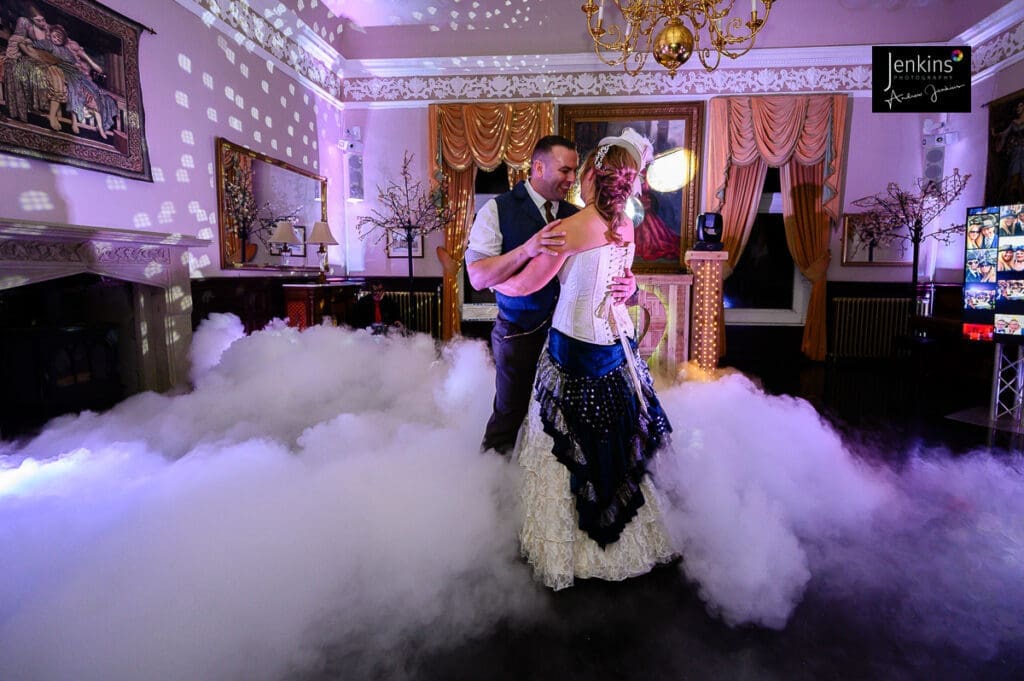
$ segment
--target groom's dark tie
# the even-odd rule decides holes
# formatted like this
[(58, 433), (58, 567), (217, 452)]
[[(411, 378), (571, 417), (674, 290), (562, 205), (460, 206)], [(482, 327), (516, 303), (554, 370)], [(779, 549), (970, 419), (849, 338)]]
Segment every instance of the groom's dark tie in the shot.
[(548, 223), (552, 222), (555, 218), (552, 212), (552, 202), (548, 199), (543, 205), (546, 222)]

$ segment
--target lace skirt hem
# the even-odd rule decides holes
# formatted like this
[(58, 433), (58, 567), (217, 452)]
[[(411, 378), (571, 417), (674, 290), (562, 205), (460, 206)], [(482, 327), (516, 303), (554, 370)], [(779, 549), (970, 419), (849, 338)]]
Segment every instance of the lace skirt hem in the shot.
[(646, 475), (640, 487), (645, 501), (616, 541), (603, 549), (583, 531), (579, 530), (574, 498), (570, 492), (569, 471), (551, 453), (551, 439), (539, 426), (537, 403), (533, 402), (524, 427), (518, 452), (518, 462), (524, 470), (522, 497), (525, 520), (519, 536), (522, 554), (532, 566), (536, 578), (551, 589), (558, 590), (572, 586), (575, 578), (597, 578), (609, 581), (620, 581), (649, 572), (655, 565), (673, 560), (675, 554), (661, 520), (656, 490)]

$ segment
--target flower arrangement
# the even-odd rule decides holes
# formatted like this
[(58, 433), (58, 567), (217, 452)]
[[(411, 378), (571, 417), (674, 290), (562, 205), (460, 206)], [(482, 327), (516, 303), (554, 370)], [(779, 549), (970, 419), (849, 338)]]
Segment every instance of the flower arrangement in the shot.
[(226, 171), (226, 180), (224, 184), (226, 211), (229, 218), (228, 232), (236, 236), (240, 242), (240, 251), (243, 264), (246, 259), (246, 243), (250, 240), (252, 228), (257, 216), (257, 208), (253, 189), (253, 180), (251, 164), (244, 164), (232, 155), (227, 155), (225, 160), (228, 164)]
[(228, 233), (238, 238), (241, 261), (244, 264), (248, 258), (246, 245), (258, 240), (267, 248), (269, 239), (277, 222), (282, 221), (296, 222), (303, 209), (301, 205), (291, 209), (280, 207), (271, 200), (258, 207), (253, 189), (253, 170), (251, 161), (245, 162), (240, 155), (228, 154), (225, 158), (226, 163), (224, 189), (226, 209), (229, 220)]

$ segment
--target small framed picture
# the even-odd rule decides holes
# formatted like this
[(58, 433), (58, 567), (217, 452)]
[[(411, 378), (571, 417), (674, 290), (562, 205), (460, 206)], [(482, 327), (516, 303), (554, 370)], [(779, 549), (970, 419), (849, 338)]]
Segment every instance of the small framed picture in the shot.
[(416, 258), (420, 258), (424, 257), (424, 240), (422, 235), (412, 235), (411, 244), (407, 241), (405, 234), (390, 232), (387, 233), (387, 242), (386, 247), (388, 258), (409, 258), (411, 249), (411, 257)]
[(863, 233), (859, 226), (864, 219), (863, 214), (846, 214), (843, 221), (842, 266), (911, 266), (912, 250), (901, 240), (891, 240), (882, 244), (867, 242), (861, 238)]
[[(301, 225), (294, 225), (295, 235), (299, 242), (295, 244), (290, 244), (290, 256), (304, 258), (306, 255), (306, 227)], [(281, 256), (283, 253), (283, 248), (284, 244), (273, 242), (268, 244), (268, 251), (271, 256)]]

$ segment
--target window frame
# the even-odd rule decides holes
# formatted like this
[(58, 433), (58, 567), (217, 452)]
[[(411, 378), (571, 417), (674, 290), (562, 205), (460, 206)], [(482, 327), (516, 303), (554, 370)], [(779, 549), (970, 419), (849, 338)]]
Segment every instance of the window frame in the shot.
[[(812, 284), (802, 274), (794, 261), (793, 276), (792, 303), (790, 308), (725, 308), (724, 313), (726, 326), (803, 326), (806, 321), (807, 308)], [(781, 192), (763, 193), (757, 213), (781, 214)]]

